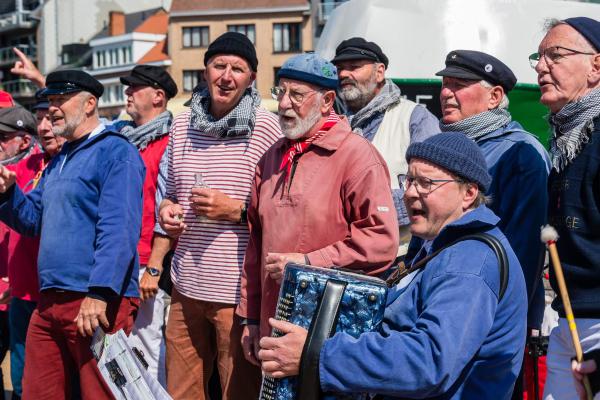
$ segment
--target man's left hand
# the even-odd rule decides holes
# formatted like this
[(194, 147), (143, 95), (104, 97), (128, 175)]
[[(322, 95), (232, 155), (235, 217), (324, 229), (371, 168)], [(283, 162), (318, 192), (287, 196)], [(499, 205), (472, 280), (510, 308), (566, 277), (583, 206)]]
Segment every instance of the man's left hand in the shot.
[(213, 220), (224, 220), (234, 222), (239, 222), (241, 215), (242, 201), (233, 199), (226, 194), (216, 189), (204, 188), (192, 188), (190, 199), (190, 206), (196, 215), (206, 217)]
[(157, 295), (159, 287), (158, 283), (160, 279), (160, 275), (158, 276), (152, 276), (148, 273), (144, 272), (140, 280), (139, 285), (140, 298), (142, 302), (148, 300)]
[(270, 337), (263, 337), (260, 341), (260, 345), (261, 349), (258, 354), (261, 364), (262, 369), (266, 374), (275, 378), (280, 378), (297, 375), (299, 374), (300, 363), (303, 350), (307, 335), (307, 330), (291, 323), (270, 318), (269, 322), (272, 327), (281, 331), (284, 335), (278, 338)]
[(305, 258), (304, 254), (298, 253), (267, 253), (265, 261), (265, 269), (269, 274), (270, 277), (277, 282), (280, 283), (282, 279), (285, 266), (288, 262), (300, 263), (301, 264), (305, 263)]
[(75, 321), (77, 325), (78, 332), (85, 337), (86, 335), (93, 336), (95, 330), (101, 325), (105, 328), (109, 328), (109, 323), (106, 314), (107, 303), (105, 301), (89, 297), (85, 297), (81, 304), (79, 312)]

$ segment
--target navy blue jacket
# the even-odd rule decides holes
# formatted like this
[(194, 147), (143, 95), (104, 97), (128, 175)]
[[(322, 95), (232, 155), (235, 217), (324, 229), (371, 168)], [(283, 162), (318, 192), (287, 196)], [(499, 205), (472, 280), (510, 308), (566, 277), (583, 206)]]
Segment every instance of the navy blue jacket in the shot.
[[(528, 315), (528, 326), (539, 329), (543, 318), (544, 302), (544, 292), (541, 280), (541, 262), (543, 258), (544, 246), (540, 240), (540, 227), (546, 223), (548, 198), (547, 191), (547, 183), (551, 165), (547, 152), (535, 137), (525, 131), (519, 123), (513, 121), (504, 127), (488, 134), (476, 141), (485, 156), (492, 182), (490, 189), (487, 193), (493, 200), (489, 206), (500, 219), (498, 226), (507, 237), (523, 269), (530, 303)], [(535, 287), (535, 293), (531, 293)]]
[(38, 263), (41, 290), (54, 288), (86, 293), (92, 288), (117, 295), (137, 297), (139, 265), (136, 248), (140, 235), (142, 208), (142, 185), (145, 174), (145, 168), (137, 150), (122, 136), (99, 125), (86, 140), (73, 150), (71, 143), (67, 143), (46, 169), (37, 188), (26, 195), (15, 185), (0, 199), (0, 219), (21, 234), (32, 236), (41, 235)]
[[(561, 172), (552, 171), (549, 184), (550, 194), (549, 221), (557, 230), (559, 235), (557, 246), (574, 315), (580, 318), (600, 318), (600, 116), (595, 121), (595, 125), (589, 142), (585, 144), (576, 158)], [(550, 279), (552, 286), (559, 295), (552, 304), (563, 318), (565, 315), (553, 269), (550, 270)]]
[(467, 233), (486, 231), (500, 240), (506, 251), (509, 261), (509, 280), (503, 299), (499, 302), (500, 275), (497, 258), (488, 245), (472, 240), (460, 242), (444, 250), (428, 262), (425, 267), (407, 276), (389, 292), (382, 330), (363, 334), (357, 339), (341, 332), (325, 342), (320, 355), (320, 378), (322, 388), (327, 391), (379, 393), (393, 398), (446, 399), (487, 399), (502, 400), (509, 399), (522, 362), (526, 331), (526, 288), (520, 265), (506, 238), (497, 227), (498, 219), (486, 206), (480, 206), (444, 228), (428, 247), (427, 255)]

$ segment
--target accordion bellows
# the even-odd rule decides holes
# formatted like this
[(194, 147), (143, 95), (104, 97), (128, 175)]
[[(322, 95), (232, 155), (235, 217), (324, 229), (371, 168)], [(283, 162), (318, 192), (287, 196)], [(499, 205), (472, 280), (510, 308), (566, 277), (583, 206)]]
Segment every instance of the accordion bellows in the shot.
[[(321, 268), (289, 263), (286, 267), (279, 297), (276, 314), (276, 319), (288, 321), (309, 330), (309, 336), (313, 318), (317, 312), (322, 301), (328, 281), (335, 282), (343, 287), (343, 293), (339, 298), (337, 312), (329, 316), (334, 321), (325, 321), (332, 326), (331, 336), (337, 332), (344, 332), (356, 338), (362, 333), (378, 330), (383, 319), (387, 293), (387, 286), (383, 280), (376, 278), (331, 268)], [(264, 377), (260, 396), (260, 400), (292, 400), (297, 398), (299, 382), (297, 377), (278, 379)], [(364, 395), (347, 395), (326, 393), (321, 396), (322, 399), (362, 399)], [(280, 336), (280, 332), (274, 330), (273, 336)]]

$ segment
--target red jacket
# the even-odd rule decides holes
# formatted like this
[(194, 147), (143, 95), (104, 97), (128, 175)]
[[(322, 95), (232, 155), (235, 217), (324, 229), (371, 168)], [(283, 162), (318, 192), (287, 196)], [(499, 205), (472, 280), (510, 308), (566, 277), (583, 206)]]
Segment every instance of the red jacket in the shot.
[(139, 261), (141, 266), (147, 265), (151, 251), (153, 233), (156, 220), (155, 209), (156, 203), (155, 199), (160, 162), (168, 143), (169, 135), (164, 136), (151, 142), (145, 149), (140, 151), (140, 153), (146, 168), (146, 174), (143, 187), (143, 200), (142, 223), (140, 240), (138, 244)]
[[(6, 254), (8, 273), (12, 297), (30, 301), (37, 301), (39, 297), (39, 289), (37, 264), (39, 245), (39, 237), (32, 237), (22, 236), (0, 222), (0, 238), (7, 238), (0, 245)], [(41, 152), (36, 145), (31, 155), (13, 165), (7, 166), (7, 168), (16, 172), (16, 184), (26, 193), (34, 189), (37, 182), (33, 179), (39, 177), (48, 162), (47, 155)]]

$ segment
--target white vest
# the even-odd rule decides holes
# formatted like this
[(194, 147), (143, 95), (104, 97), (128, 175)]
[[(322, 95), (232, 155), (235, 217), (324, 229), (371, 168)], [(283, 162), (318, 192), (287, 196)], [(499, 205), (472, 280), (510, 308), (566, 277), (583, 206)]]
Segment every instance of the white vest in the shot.
[(410, 142), (411, 137), (410, 132), (410, 118), (414, 109), (418, 105), (410, 100), (402, 99), (399, 103), (386, 111), (382, 121), (372, 141), (372, 143), (383, 157), (389, 170), (392, 189), (399, 189), (398, 175), (407, 173), (408, 165), (405, 159), (405, 154)]

